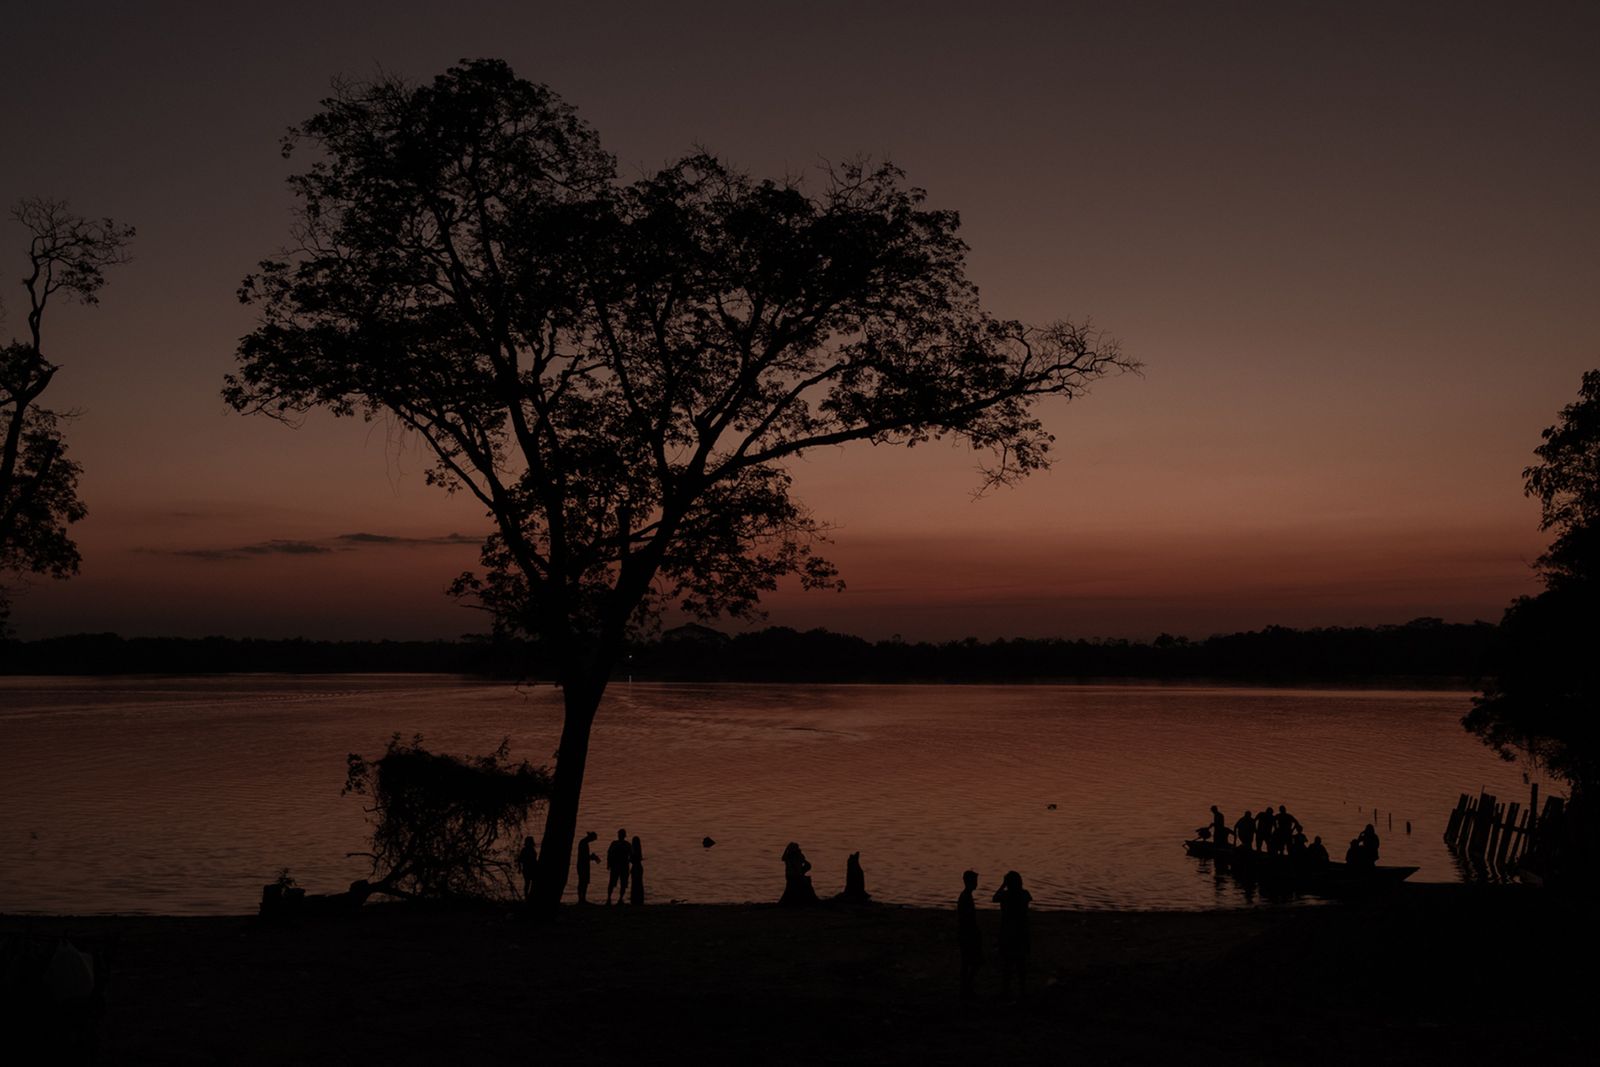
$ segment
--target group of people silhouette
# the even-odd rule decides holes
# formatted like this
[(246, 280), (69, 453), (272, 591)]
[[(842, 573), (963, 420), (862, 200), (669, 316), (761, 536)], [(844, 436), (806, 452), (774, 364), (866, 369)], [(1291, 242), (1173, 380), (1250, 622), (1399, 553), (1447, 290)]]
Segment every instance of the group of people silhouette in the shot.
[[(1009, 999), (1014, 981), (1019, 995), (1024, 992), (1030, 943), (1028, 909), (1032, 896), (1024, 887), (1020, 873), (1014, 870), (1007, 872), (991, 900), (1000, 905), (999, 954), (1004, 995)], [(974, 896), (979, 880), (979, 872), (968, 870), (963, 873), (963, 887), (956, 904), (958, 936), (961, 956), (960, 987), (962, 999), (976, 999), (976, 978), (985, 961), (984, 943)], [(815, 904), (819, 901), (810, 877), (812, 867), (798, 843), (790, 841), (781, 856), (785, 867), (785, 886), (779, 905), (793, 907)], [(845, 891), (836, 899), (861, 903), (870, 901), (858, 852), (850, 854), (847, 861)]]
[[(1009, 1000), (1014, 978), (1019, 996), (1025, 993), (1027, 966), (1030, 947), (1028, 909), (1032, 897), (1024, 887), (1019, 873), (1014, 870), (1007, 872), (991, 900), (1000, 905), (1000, 928), (999, 947), (1003, 992)], [(956, 904), (958, 935), (961, 955), (960, 978), (960, 995), (965, 1000), (976, 1000), (976, 977), (984, 962), (983, 940), (974, 895), (980, 875), (971, 869), (963, 872), (963, 889)]]
[[(1196, 831), (1201, 839), (1247, 851), (1284, 856), (1313, 864), (1326, 864), (1330, 857), (1319, 835), (1308, 842), (1301, 823), (1280, 804), (1275, 814), (1269, 804), (1256, 815), (1247, 810), (1231, 826), (1216, 805), (1211, 805), (1212, 823)], [(1013, 976), (1022, 988), (1028, 952), (1027, 906), (1031, 899), (1017, 871), (1009, 871), (992, 899), (1001, 905), (1000, 953), (1004, 986), (1008, 997)], [(641, 839), (620, 828), (604, 854), (608, 878), (606, 904), (644, 904), (644, 877)], [(977, 886), (978, 873), (970, 870), (963, 873), (964, 888), (956, 904), (962, 957), (961, 984), (963, 998), (973, 996), (973, 982), (984, 960), (973, 893)], [(779, 904), (790, 908), (819, 903), (810, 875), (812, 867), (798, 843), (791, 840), (784, 849), (785, 885)], [(587, 905), (592, 866), (601, 862), (591, 847), (599, 835), (591, 830), (577, 843), (577, 903)], [(1350, 843), (1344, 861), (1352, 867), (1374, 867), (1378, 858), (1379, 837), (1371, 823)], [(846, 902), (869, 903), (859, 851), (847, 857), (845, 890), (837, 898)], [(526, 836), (516, 861), (525, 899), (531, 899), (539, 862), (534, 837)]]
[[(1200, 838), (1221, 846), (1231, 845), (1245, 853), (1260, 852), (1270, 856), (1283, 856), (1316, 866), (1328, 863), (1331, 858), (1319, 834), (1308, 841), (1301, 823), (1280, 803), (1275, 813), (1270, 804), (1254, 814), (1247, 810), (1230, 826), (1225, 815), (1213, 804), (1210, 809), (1212, 818), (1210, 825), (1197, 830)], [(1376, 866), (1379, 839), (1371, 823), (1350, 844), (1344, 860), (1352, 866)]]
[(1258, 851), (1271, 855), (1286, 855), (1304, 850), (1309, 847), (1303, 826), (1281, 803), (1275, 813), (1269, 804), (1256, 813), (1246, 810), (1230, 827), (1225, 817), (1214, 804), (1211, 808), (1212, 818), (1210, 837), (1215, 844), (1225, 845), (1231, 842), (1243, 851)]
[[(1241, 851), (1288, 857), (1316, 864), (1329, 862), (1327, 851), (1319, 835), (1308, 842), (1301, 823), (1280, 804), (1275, 813), (1270, 805), (1255, 814), (1247, 810), (1230, 826), (1224, 814), (1213, 804), (1211, 825), (1198, 829), (1199, 836), (1225, 846), (1231, 843)], [(1003, 992), (1009, 1000), (1014, 980), (1019, 995), (1024, 994), (1030, 946), (1028, 907), (1032, 900), (1018, 872), (1011, 869), (991, 898), (1000, 910), (999, 953)], [(966, 1000), (976, 999), (976, 978), (986, 959), (975, 896), (980, 874), (969, 869), (962, 874), (963, 887), (956, 904), (958, 942), (960, 949), (960, 996)], [(606, 903), (645, 903), (641, 839), (620, 828), (604, 854), (608, 878)], [(780, 906), (797, 907), (820, 903), (810, 876), (812, 866), (797, 842), (790, 841), (781, 854), (786, 876)], [(577, 844), (577, 903), (586, 905), (592, 867), (601, 861), (591, 848), (599, 834), (590, 830)], [(1344, 860), (1351, 866), (1375, 866), (1378, 856), (1379, 837), (1370, 823), (1350, 844)], [(870, 902), (858, 851), (847, 858), (845, 891), (837, 899), (861, 903)], [(516, 858), (525, 897), (531, 897), (539, 861), (533, 837), (528, 836)]]
[[(819, 899), (809, 876), (812, 866), (797, 843), (791, 840), (780, 855), (785, 867), (785, 887), (779, 902), (780, 906), (795, 907), (818, 903)], [(849, 854), (846, 865), (845, 889), (836, 899), (853, 903), (869, 903), (871, 898), (865, 887), (865, 875), (860, 863), (860, 852)]]
[[(615, 903), (641, 905), (645, 903), (643, 857), (640, 837), (636, 835), (629, 841), (626, 829), (619, 828), (616, 838), (609, 844), (605, 856), (608, 879), (606, 905), (612, 904), (615, 893)], [(587, 896), (592, 876), (591, 867), (600, 863), (600, 857), (593, 852), (591, 846), (599, 837), (592, 829), (578, 843), (575, 866), (577, 878), (577, 904), (588, 904)]]

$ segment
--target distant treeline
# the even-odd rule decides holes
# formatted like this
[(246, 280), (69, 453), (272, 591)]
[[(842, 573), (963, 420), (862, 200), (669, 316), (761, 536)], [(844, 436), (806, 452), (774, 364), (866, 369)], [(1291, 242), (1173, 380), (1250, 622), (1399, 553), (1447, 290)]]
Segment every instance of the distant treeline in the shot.
[[(1194, 640), (1164, 635), (1149, 643), (1120, 640), (1011, 639), (944, 642), (873, 641), (819, 629), (802, 632), (780, 626), (731, 636), (698, 625), (681, 626), (633, 647), (616, 673), (641, 680), (835, 682), (1039, 682), (1101, 678), (1198, 679), (1274, 682), (1323, 681), (1424, 683), (1449, 680), (1469, 682), (1489, 673), (1497, 627), (1490, 623), (1452, 624), (1426, 617), (1403, 625), (1299, 630), (1277, 627)], [(0, 674), (192, 674), (246, 672), (423, 672), (542, 678), (551, 676), (537, 644), (481, 639), (430, 642), (143, 638), (93, 634), (0, 643)]]
[(517, 673), (527, 657), (525, 648), (509, 648), (482, 641), (342, 641), (151, 637), (124, 638), (112, 633), (70, 635), (29, 641), (0, 641), (0, 674), (88, 675), (93, 674), (169, 674), (178, 675), (257, 672), (286, 673), (376, 673), (401, 672), (487, 674)]
[(1068, 680), (1102, 678), (1207, 678), (1260, 681), (1473, 680), (1484, 674), (1498, 627), (1488, 623), (1447, 624), (1437, 619), (1419, 619), (1405, 625), (1301, 630), (1278, 627), (1195, 640), (1164, 635), (1149, 643), (1122, 640), (1004, 639), (984, 643), (974, 639), (940, 643), (867, 640), (821, 630), (802, 632), (780, 627), (726, 637), (701, 627), (682, 627), (635, 651), (631, 664), (635, 678), (672, 680), (892, 682), (897, 681), (991, 682)]

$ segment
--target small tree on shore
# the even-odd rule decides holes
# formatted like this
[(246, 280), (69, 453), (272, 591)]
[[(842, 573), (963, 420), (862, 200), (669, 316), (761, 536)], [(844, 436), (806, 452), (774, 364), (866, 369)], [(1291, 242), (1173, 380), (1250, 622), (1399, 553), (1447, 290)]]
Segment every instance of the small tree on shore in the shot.
[(382, 756), (372, 760), (353, 753), (347, 757), (347, 781), (343, 792), (371, 799), (372, 847), (370, 853), (375, 877), (368, 891), (418, 899), (504, 898), (515, 892), (513, 854), (529, 815), (549, 796), (549, 774), (525, 762), (511, 763), (506, 742), (486, 757), (457, 757), (425, 750), (420, 735), (405, 743), (395, 734)]
[(108, 219), (89, 219), (73, 214), (64, 202), (29, 198), (16, 204), (11, 217), (27, 231), (29, 271), (21, 281), (29, 296), (26, 339), (13, 339), (0, 348), (0, 634), (4, 633), (9, 607), (5, 578), (29, 574), (65, 578), (77, 573), (81, 557), (66, 528), (87, 515), (76, 489), (80, 467), (68, 458), (62, 425), (67, 416), (45, 407), (39, 402), (61, 368), (44, 355), (43, 327), (46, 308), (56, 294), (90, 305), (97, 303), (106, 268), (128, 261), (127, 246), (135, 232)]
[(260, 310), (258, 327), (243, 339), (223, 396), (236, 408), (294, 422), (312, 409), (393, 419), (428, 443), (437, 461), (430, 480), (477, 498), (496, 525), (482, 552), (483, 573), (463, 576), (455, 590), (493, 610), (499, 628), (534, 635), (551, 654), (565, 709), (535, 898), (553, 910), (566, 884), (593, 719), (629, 631), (674, 602), (693, 616), (748, 616), (784, 575), (814, 589), (838, 586), (836, 571), (815, 552), (822, 528), (792, 495), (787, 463), (813, 450), (856, 442), (911, 446), (949, 437), (986, 455), (985, 485), (1004, 485), (1046, 465), (1051, 437), (1035, 413), (1040, 397), (1070, 398), (1131, 363), (1088, 327), (1063, 321), (1036, 327), (987, 315), (966, 275), (956, 213), (932, 209), (894, 166), (853, 164), (830, 169), (814, 190), (796, 181), (756, 181), (702, 151), (630, 184), (620, 182), (595, 133), (549, 89), (517, 78), (503, 62), (469, 61), (418, 87), (393, 78), (342, 86), (290, 139), (320, 153), (291, 183), (300, 205), (296, 245), (245, 280), (240, 297)]

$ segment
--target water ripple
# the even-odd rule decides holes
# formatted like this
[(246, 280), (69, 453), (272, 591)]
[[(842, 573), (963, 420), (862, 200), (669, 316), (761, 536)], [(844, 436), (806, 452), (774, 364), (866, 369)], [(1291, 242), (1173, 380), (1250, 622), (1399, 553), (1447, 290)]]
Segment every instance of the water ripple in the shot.
[[(1216, 802), (1227, 814), (1283, 802), (1335, 852), (1377, 812), (1385, 862), (1420, 865), (1419, 880), (1455, 881), (1459, 873), (1438, 838), (1458, 792), (1485, 785), (1505, 798), (1522, 796), (1520, 776), (1459, 729), (1467, 694), (1118, 686), (1042, 687), (633, 685), (614, 686), (597, 723), (580, 825), (609, 839), (620, 825), (645, 840), (649, 888), (658, 899), (717, 901), (773, 900), (782, 886), (781, 849), (789, 839), (804, 845), (820, 895), (841, 890), (846, 856), (859, 850), (875, 898), (911, 904), (950, 904), (969, 866), (992, 888), (1008, 868), (1022, 871), (1040, 907), (1203, 909), (1251, 904), (1238, 886), (1181, 853), (1180, 843)], [(312, 891), (336, 890), (368, 871), (358, 857), (366, 832), (361, 801), (340, 795), (346, 752), (377, 753), (391, 734), (423, 733), (432, 748), (481, 753), (509, 736), (514, 754), (542, 763), (556, 747), (562, 713), (555, 689), (404, 675), (174, 679), (0, 679), (0, 849), (0, 911), (235, 913), (252, 909), (261, 886), (285, 866)]]

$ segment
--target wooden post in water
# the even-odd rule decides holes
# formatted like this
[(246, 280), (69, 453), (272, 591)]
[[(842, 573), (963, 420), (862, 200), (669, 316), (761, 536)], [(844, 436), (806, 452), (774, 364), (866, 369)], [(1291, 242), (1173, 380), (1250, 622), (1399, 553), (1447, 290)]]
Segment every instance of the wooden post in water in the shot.
[(1504, 823), (1496, 854), (1496, 866), (1504, 871), (1509, 860), (1509, 850), (1515, 831), (1517, 817), (1520, 807), (1520, 802), (1512, 802), (1508, 805), (1504, 818)]
[(1464, 851), (1470, 840), (1473, 826), (1476, 815), (1478, 801), (1476, 797), (1469, 797), (1463, 809), (1461, 823), (1458, 829), (1456, 844), (1458, 848)]
[(1470, 796), (1465, 798), (1460, 810), (1460, 819), (1457, 829), (1457, 833), (1454, 843), (1458, 848), (1464, 848), (1470, 836), (1470, 830), (1476, 803), (1476, 798)]
[(1493, 820), (1493, 815), (1496, 798), (1484, 792), (1480, 794), (1477, 812), (1468, 846), (1469, 855), (1475, 858), (1481, 859), (1486, 847)]
[(1503, 864), (1509, 868), (1514, 868), (1525, 829), (1526, 813), (1519, 802), (1516, 807), (1521, 813), (1519, 818), (1515, 819), (1508, 829), (1509, 838), (1504, 857)]
[(1457, 806), (1449, 815), (1444, 835), (1444, 840), (1448, 845), (1455, 846), (1458, 842), (1458, 836), (1461, 832), (1463, 821), (1467, 812), (1470, 800), (1468, 794), (1462, 793), (1459, 797)]

